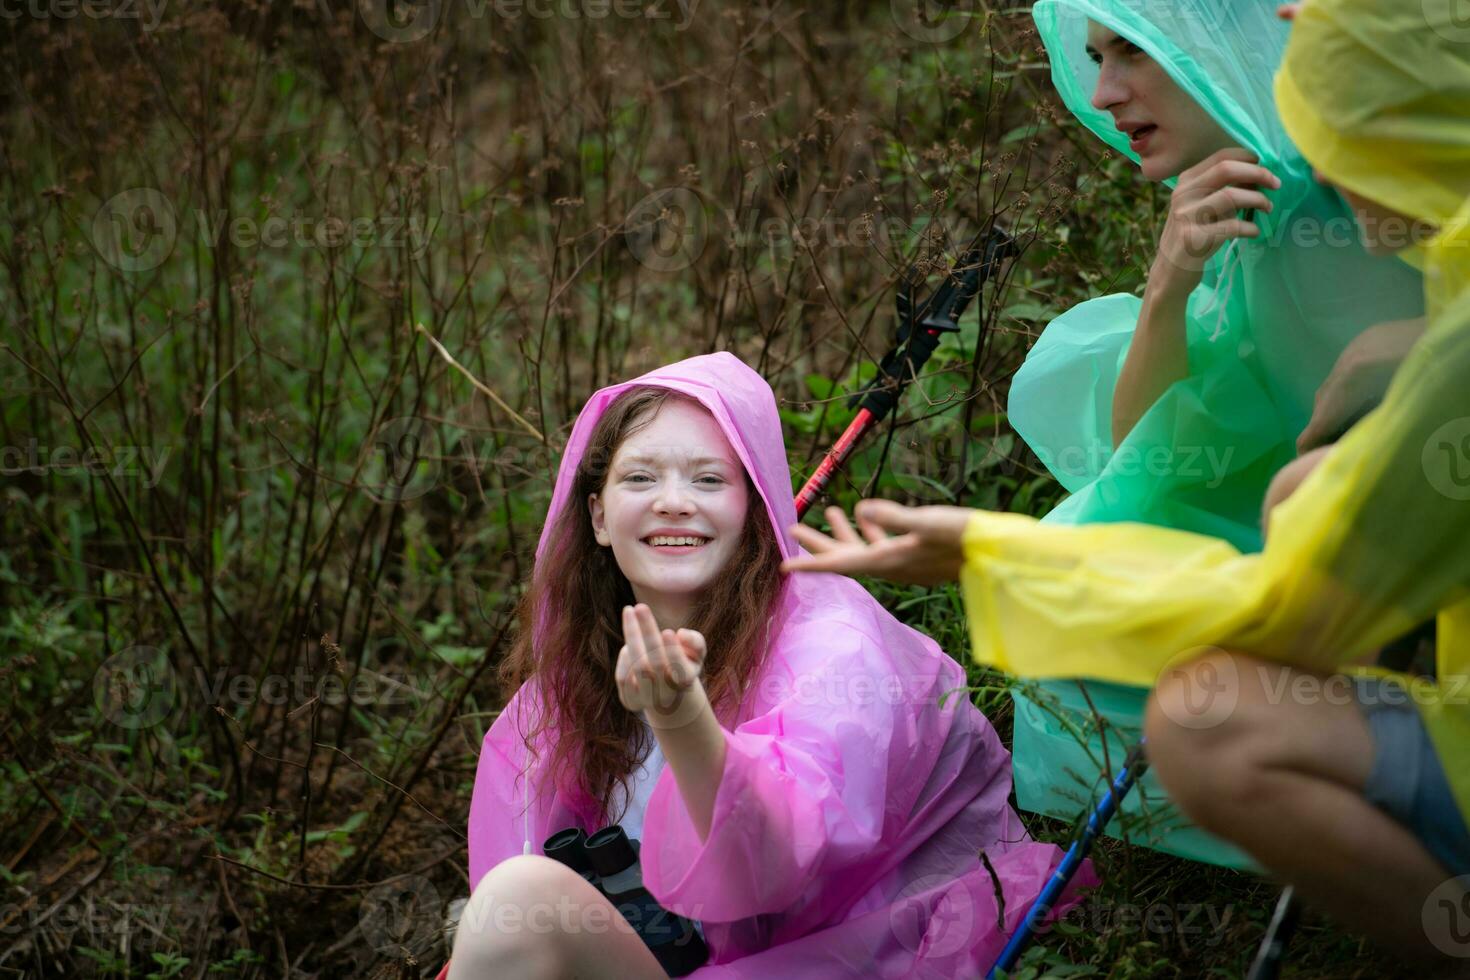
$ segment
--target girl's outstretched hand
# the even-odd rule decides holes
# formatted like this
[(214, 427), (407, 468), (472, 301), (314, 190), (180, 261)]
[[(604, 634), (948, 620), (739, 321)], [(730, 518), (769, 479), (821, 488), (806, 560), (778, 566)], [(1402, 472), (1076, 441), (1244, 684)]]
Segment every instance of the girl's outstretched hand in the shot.
[(833, 529), (831, 537), (805, 525), (794, 525), (792, 530), (799, 543), (812, 553), (784, 561), (782, 571), (814, 571), (869, 575), (906, 583), (927, 585), (956, 580), (964, 561), (962, 537), (973, 510), (954, 506), (907, 507), (891, 501), (872, 499), (857, 502), (854, 513), (861, 538), (838, 507), (828, 507), (825, 512)]
[(703, 636), (693, 629), (660, 629), (650, 608), (640, 603), (623, 609), (622, 621), (625, 644), (619, 652), (615, 673), (620, 702), (630, 711), (644, 712), (650, 726), (656, 728), (678, 727), (695, 718), (706, 702), (700, 677), (707, 650)]

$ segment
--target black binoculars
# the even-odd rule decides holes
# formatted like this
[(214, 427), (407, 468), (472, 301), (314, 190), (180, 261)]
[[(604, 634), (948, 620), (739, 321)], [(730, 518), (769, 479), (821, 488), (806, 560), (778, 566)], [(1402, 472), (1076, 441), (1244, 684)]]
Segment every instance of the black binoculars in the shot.
[(543, 853), (577, 872), (610, 901), (637, 932), (669, 977), (685, 976), (708, 960), (708, 947), (692, 921), (664, 909), (643, 886), (639, 858), (639, 841), (629, 839), (621, 826), (612, 825), (587, 836), (580, 828), (569, 828), (552, 835), (544, 842)]

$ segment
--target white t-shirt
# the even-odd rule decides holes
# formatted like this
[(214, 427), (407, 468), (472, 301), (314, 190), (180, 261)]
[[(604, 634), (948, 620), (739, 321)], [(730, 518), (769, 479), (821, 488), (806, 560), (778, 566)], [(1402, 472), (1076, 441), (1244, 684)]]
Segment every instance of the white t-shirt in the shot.
[(649, 800), (658, 778), (666, 763), (658, 742), (650, 731), (651, 749), (643, 764), (632, 774), (628, 789), (628, 807), (620, 822), (628, 838), (641, 841), (643, 834), (643, 824)]
[[(642, 841), (644, 819), (650, 797), (666, 761), (656, 738), (648, 729), (651, 743), (648, 756), (632, 776), (629, 787), (627, 809), (619, 824), (629, 839)], [(696, 920), (691, 920), (701, 939), (705, 936), (702, 923)], [(649, 729), (645, 721), (644, 728)]]

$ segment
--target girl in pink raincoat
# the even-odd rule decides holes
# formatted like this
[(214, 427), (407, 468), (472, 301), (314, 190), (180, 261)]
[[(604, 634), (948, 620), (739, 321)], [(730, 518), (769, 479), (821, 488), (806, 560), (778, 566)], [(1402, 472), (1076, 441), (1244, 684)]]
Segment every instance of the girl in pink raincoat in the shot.
[[(522, 613), (523, 629), (503, 671), (515, 694), (484, 740), (469, 818), (471, 899), (459, 922), (449, 979), (571, 976), (664, 977), (645, 943), (600, 893), (570, 868), (541, 855), (542, 841), (559, 830), (620, 824), (641, 846), (642, 883), (664, 908), (698, 922), (710, 956), (692, 977), (951, 977), (978, 974), (989, 966), (1060, 859), (1057, 847), (1032, 841), (1009, 804), (1009, 754), (966, 694), (963, 669), (931, 640), (898, 622), (852, 580), (834, 575), (783, 575), (779, 563), (799, 552), (787, 529), (796, 522), (790, 478), (774, 395), (762, 377), (727, 352), (691, 358), (595, 393), (580, 414), (565, 450)], [(1086, 868), (1076, 884), (1096, 881)]]

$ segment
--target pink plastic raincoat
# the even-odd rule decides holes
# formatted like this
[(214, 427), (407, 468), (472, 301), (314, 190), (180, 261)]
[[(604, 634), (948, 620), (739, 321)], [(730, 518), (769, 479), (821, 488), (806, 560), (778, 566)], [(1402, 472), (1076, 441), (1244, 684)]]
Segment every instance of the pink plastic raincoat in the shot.
[[(664, 907), (703, 922), (711, 961), (693, 977), (740, 977), (971, 976), (987, 970), (1061, 857), (1058, 847), (1031, 841), (1009, 803), (1009, 752), (963, 691), (939, 705), (942, 694), (965, 686), (964, 672), (933, 641), (894, 619), (863, 588), (844, 576), (805, 574), (788, 577), (772, 623), (773, 647), (726, 737), (727, 756), (708, 838), (701, 842), (685, 810), (672, 770), (665, 767), (648, 802), (641, 855), (645, 885)], [(789, 471), (773, 392), (760, 376), (729, 353), (691, 358), (594, 394), (576, 422), (559, 469), (550, 514), (569, 504), (570, 481), (598, 418), (619, 393), (633, 385), (660, 385), (694, 398), (713, 414), (751, 476), (787, 557), (798, 551), (786, 528), (796, 522)], [(535, 794), (539, 773), (526, 780), (525, 720), (535, 708), (534, 680), (516, 694), (485, 738), (469, 818), (469, 875), (475, 884), (497, 863), (529, 849), (536, 854), (549, 834), (574, 824), (592, 832), (602, 826), (595, 801), (557, 792), (549, 799)], [(1084, 868), (1073, 887), (1096, 883), (1090, 868)], [(550, 545), (544, 530), (537, 555)]]

